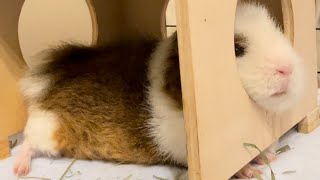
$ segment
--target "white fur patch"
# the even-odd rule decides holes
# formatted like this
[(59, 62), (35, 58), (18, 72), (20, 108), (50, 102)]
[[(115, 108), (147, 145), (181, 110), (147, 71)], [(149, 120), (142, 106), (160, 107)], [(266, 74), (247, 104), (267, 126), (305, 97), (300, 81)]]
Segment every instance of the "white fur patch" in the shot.
[(186, 138), (184, 121), (183, 116), (183, 111), (175, 107), (172, 99), (168, 95), (164, 93), (162, 89), (164, 82), (164, 71), (166, 68), (166, 63), (168, 56), (168, 52), (171, 46), (173, 38), (168, 39), (161, 43), (157, 50), (153, 55), (150, 61), (148, 77), (151, 84), (149, 88), (149, 94), (148, 99), (151, 105), (152, 120), (151, 118), (149, 124), (151, 130), (150, 134), (155, 140), (158, 146), (158, 150), (159, 154), (169, 157), (173, 158), (177, 163), (187, 164)]
[(48, 155), (52, 155), (54, 156), (58, 155), (58, 152), (56, 148), (58, 143), (54, 140), (53, 136), (56, 131), (57, 130), (59, 125), (58, 120), (56, 114), (50, 111), (41, 109), (41, 108), (35, 105), (33, 105), (28, 108), (28, 120), (24, 131), (25, 139), (30, 144), (34, 150), (39, 151)]
[(48, 50), (43, 50), (31, 58), (32, 61), (28, 64), (29, 69), (28, 70), (24, 77), (19, 80), (18, 85), (23, 94), (26, 99), (31, 100), (31, 101), (36, 100), (44, 96), (46, 93), (51, 82), (51, 77), (48, 75), (43, 75), (45, 74), (38, 75), (38, 73), (47, 65), (45, 64), (49, 62), (53, 59), (48, 59), (48, 54), (51, 52)]
[(46, 76), (28, 75), (27, 75), (19, 81), (19, 85), (20, 89), (25, 97), (30, 100), (34, 100), (40, 98), (45, 94), (48, 87), (50, 83), (50, 78)]

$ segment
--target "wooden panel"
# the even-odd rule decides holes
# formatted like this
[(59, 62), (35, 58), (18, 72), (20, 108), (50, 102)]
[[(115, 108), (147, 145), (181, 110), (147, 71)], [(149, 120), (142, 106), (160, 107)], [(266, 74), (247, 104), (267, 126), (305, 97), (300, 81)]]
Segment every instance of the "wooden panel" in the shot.
[(0, 160), (3, 159), (7, 158), (10, 154), (10, 149), (8, 139), (0, 139)]
[[(25, 63), (22, 57), (18, 39), (18, 23), (20, 12), (24, 2), (24, 0), (17, 0), (13, 1), (3, 1), (1, 2), (0, 11), (0, 42), (4, 42), (0, 43), (0, 45), (3, 44), (4, 48), (8, 51), (11, 51), (7, 55), (11, 57), (12, 58), (4, 58), (3, 61), (8, 68), (10, 72), (15, 77), (13, 78), (18, 78), (22, 75), (23, 71), (22, 71), (25, 66)], [(1, 58), (1, 53), (0, 56)]]
[[(1, 98), (0, 105), (0, 140), (8, 139), (8, 136), (22, 130), (25, 124), (25, 119), (26, 113), (24, 107), (23, 101), (21, 95), (18, 90), (16, 85), (16, 81), (13, 75), (9, 70), (5, 63), (7, 61), (12, 60), (7, 54), (6, 56), (6, 52), (2, 45), (5, 44), (0, 40), (0, 80), (1, 84), (0, 93), (0, 100)], [(4, 58), (10, 58), (5, 60)]]
[(175, 5), (175, 1), (173, 0), (169, 0), (168, 5), (166, 11), (166, 25), (172, 26), (176, 26), (176, 16)]
[(150, 36), (158, 38), (166, 37), (165, 22), (165, 11), (167, 4), (168, 0), (136, 0), (132, 1), (122, 0), (93, 0), (92, 3), (95, 9), (96, 13), (98, 33), (98, 43), (118, 41), (126, 39), (133, 39), (140, 36)]
[(0, 100), (0, 139), (1, 153), (1, 157), (8, 153), (8, 136), (22, 130), (24, 126), (25, 122), (25, 111), (21, 95), (18, 91), (16, 84), (17, 79), (19, 79), (23, 73), (25, 69), (25, 63), (22, 57), (19, 45), (17, 30), (18, 30), (18, 22), (20, 11), (24, 1), (20, 0), (15, 1), (5, 1), (1, 2), (0, 11), (0, 80)]
[[(306, 113), (307, 119), (309, 115), (311, 118), (314, 111), (316, 113), (317, 103), (317, 56), (316, 35), (316, 31), (314, 26), (315, 24), (315, 6), (314, 1), (306, 1), (305, 3), (298, 0), (292, 0), (294, 15), (294, 28), (295, 26), (294, 33), (294, 46), (297, 51), (301, 54), (304, 59), (306, 67), (305, 72), (306, 76), (305, 85), (306, 93), (303, 101), (300, 105), (301, 109)], [(312, 107), (313, 110), (306, 111)]]
[[(263, 149), (267, 147), (316, 108), (316, 69), (314, 17), (314, 3), (310, 1), (303, 1), (293, 0), (294, 21), (294, 30), (295, 48), (305, 60), (306, 82), (306, 92), (300, 104), (291, 111), (280, 117), (268, 116), (250, 101), (238, 77), (237, 68), (234, 60), (233, 37), (235, 7), (237, 2), (235, 0), (231, 1), (205, 0), (201, 1), (185, 0), (177, 0), (177, 24), (181, 61), (181, 72), (183, 92), (184, 110), (187, 128), (190, 178), (195, 180), (202, 179), (227, 179), (248, 162), (257, 154), (256, 152), (248, 153), (243, 146), (244, 142), (253, 143)], [(223, 165), (220, 164), (223, 158)]]

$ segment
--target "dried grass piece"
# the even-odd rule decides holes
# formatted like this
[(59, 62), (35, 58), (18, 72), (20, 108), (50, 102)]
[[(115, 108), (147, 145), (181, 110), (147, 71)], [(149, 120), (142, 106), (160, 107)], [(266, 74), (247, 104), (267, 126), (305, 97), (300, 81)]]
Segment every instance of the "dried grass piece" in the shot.
[(282, 147), (277, 150), (276, 151), (276, 152), (278, 155), (282, 153), (286, 152), (292, 149), (289, 145), (286, 145)]
[(70, 170), (71, 175), (65, 175), (66, 178), (68, 178), (72, 177), (77, 174), (77, 175), (81, 175), (81, 172), (79, 171), (73, 172)]
[(270, 165), (266, 156), (256, 145), (249, 143), (244, 143), (242, 144), (246, 147), (250, 147), (256, 149), (260, 152), (260, 156), (261, 155), (264, 162), (269, 168), (271, 172), (271, 180), (276, 180), (275, 175)]
[(153, 175), (154, 178), (158, 180), (170, 180), (165, 178), (164, 178)]
[(128, 180), (132, 178), (130, 177), (134, 176), (132, 174), (130, 175), (123, 179), (124, 180)]
[(289, 174), (296, 173), (296, 171), (286, 171), (281, 174)]
[(72, 166), (76, 161), (76, 159), (74, 159), (67, 168), (64, 172), (63, 174), (59, 179), (59, 180), (63, 180), (63, 179)]

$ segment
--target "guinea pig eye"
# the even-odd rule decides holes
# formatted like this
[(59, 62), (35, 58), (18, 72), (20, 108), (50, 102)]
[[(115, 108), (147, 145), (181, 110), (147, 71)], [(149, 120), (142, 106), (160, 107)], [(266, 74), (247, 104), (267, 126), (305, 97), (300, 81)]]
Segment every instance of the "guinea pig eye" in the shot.
[(240, 34), (235, 34), (234, 41), (234, 45), (235, 55), (237, 58), (240, 57), (244, 56), (246, 52), (246, 48), (248, 44), (247, 42), (247, 38), (244, 35)]
[(245, 53), (245, 47), (237, 43), (236, 42), (234, 46), (235, 50), (235, 56), (238, 57), (242, 57)]

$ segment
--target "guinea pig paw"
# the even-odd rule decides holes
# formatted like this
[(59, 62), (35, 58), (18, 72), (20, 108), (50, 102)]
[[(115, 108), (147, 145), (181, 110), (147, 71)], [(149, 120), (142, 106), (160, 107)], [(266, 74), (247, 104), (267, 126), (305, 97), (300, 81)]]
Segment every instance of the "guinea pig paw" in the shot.
[(14, 165), (14, 174), (19, 177), (21, 176), (25, 176), (30, 172), (31, 168), (31, 158), (30, 158), (26, 156), (19, 156)]
[(250, 179), (255, 177), (257, 173), (258, 174), (262, 174), (262, 171), (261, 171), (255, 167), (250, 164), (248, 164), (239, 171), (234, 175), (238, 178), (245, 179)]
[(34, 153), (32, 149), (29, 144), (25, 143), (23, 143), (21, 150), (18, 155), (16, 160), (15, 161), (13, 169), (15, 175), (18, 176), (18, 177), (27, 175), (30, 171), (31, 170), (31, 166), (32, 156)]
[(255, 163), (259, 165), (263, 165), (266, 164), (266, 161), (269, 163), (273, 161), (277, 158), (276, 154), (272, 153), (274, 152), (268, 151), (264, 151), (266, 152), (263, 152), (265, 157), (267, 158), (265, 159), (261, 154), (254, 158), (253, 161)]

